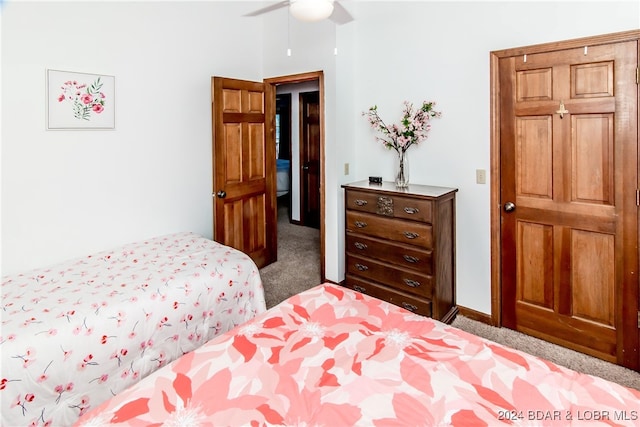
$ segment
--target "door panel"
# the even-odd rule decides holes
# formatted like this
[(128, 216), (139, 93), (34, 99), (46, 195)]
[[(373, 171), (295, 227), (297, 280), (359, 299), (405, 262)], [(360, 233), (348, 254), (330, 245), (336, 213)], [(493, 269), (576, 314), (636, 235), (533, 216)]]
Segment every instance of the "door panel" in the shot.
[(505, 326), (617, 363), (638, 368), (638, 331), (637, 327), (638, 293), (637, 207), (636, 203), (638, 144), (638, 88), (635, 80), (638, 52), (636, 40), (576, 48), (550, 47), (550, 51), (504, 57), (499, 60), (500, 116), (500, 203), (503, 208), (507, 202), (515, 202), (516, 209), (500, 213), (502, 304), (502, 319)]
[(572, 201), (611, 206), (614, 206), (614, 178), (613, 174), (614, 156), (614, 127), (613, 114), (591, 114), (571, 116), (573, 129), (571, 145), (572, 151)]
[(302, 215), (301, 221), (303, 225), (319, 228), (320, 214), (320, 113), (319, 92), (300, 93), (301, 117), (301, 138), (300, 151), (302, 168), (301, 175), (301, 195), (302, 207), (301, 211)]
[(261, 83), (217, 77), (212, 77), (213, 164), (214, 218), (214, 239), (224, 244), (240, 250), (248, 254), (260, 268), (276, 260), (276, 239), (269, 237), (275, 235), (275, 143), (268, 144), (267, 139), (272, 138), (270, 122), (270, 103), (266, 102), (265, 85)]

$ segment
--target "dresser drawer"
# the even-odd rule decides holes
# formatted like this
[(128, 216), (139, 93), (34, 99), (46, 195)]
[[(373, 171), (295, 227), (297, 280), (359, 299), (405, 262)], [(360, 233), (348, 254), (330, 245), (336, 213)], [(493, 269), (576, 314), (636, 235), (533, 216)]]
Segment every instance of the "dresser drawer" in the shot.
[(386, 239), (390, 239), (397, 242), (415, 245), (428, 249), (432, 248), (432, 227), (428, 224), (382, 217), (377, 215), (356, 211), (349, 210), (346, 214), (346, 228), (347, 232), (355, 232), (366, 235)]
[(354, 190), (348, 190), (346, 193), (346, 208), (379, 215), (412, 220), (431, 223), (432, 219), (433, 202), (429, 200), (424, 200), (394, 195), (392, 196)]
[(394, 243), (387, 240), (381, 240), (349, 232), (346, 235), (346, 251), (352, 254), (367, 257), (378, 259), (402, 267), (419, 270), (426, 274), (432, 274), (432, 251), (419, 249), (414, 246)]
[(430, 317), (432, 313), (431, 301), (418, 298), (400, 291), (393, 290), (350, 275), (346, 276), (345, 286), (354, 290), (391, 303), (404, 308), (417, 314)]
[(395, 289), (427, 298), (431, 298), (432, 294), (432, 276), (401, 268), (379, 261), (368, 258), (347, 254), (346, 259), (346, 270), (349, 274), (381, 283)]

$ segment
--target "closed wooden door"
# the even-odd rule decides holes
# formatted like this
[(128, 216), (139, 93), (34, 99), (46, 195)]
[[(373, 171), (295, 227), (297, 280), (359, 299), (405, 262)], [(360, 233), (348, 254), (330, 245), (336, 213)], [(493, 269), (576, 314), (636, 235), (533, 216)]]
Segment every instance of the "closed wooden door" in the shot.
[(300, 152), (302, 169), (301, 172), (301, 202), (302, 206), (301, 213), (301, 224), (316, 228), (320, 227), (320, 112), (319, 91), (300, 93), (301, 131)]
[(638, 46), (636, 40), (575, 47), (563, 49), (561, 42), (547, 51), (535, 46), (530, 52), (499, 58), (500, 218), (502, 301), (502, 325), (606, 360), (638, 369), (638, 215), (637, 206), (638, 170), (638, 87), (636, 81)]
[(214, 240), (247, 253), (260, 268), (274, 261), (277, 255), (275, 196), (275, 142), (267, 142), (268, 138), (273, 139), (272, 119), (275, 115), (270, 84), (218, 77), (212, 77), (213, 168), (214, 226)]

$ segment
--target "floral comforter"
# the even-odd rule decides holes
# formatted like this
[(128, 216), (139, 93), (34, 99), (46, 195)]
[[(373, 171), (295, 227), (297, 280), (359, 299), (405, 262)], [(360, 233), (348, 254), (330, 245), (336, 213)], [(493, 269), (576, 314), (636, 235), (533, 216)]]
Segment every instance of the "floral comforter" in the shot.
[(79, 426), (130, 425), (262, 426), (267, 425), (352, 426), (418, 426), (573, 425), (637, 425), (640, 414), (640, 393), (589, 375), (581, 374), (529, 355), (488, 341), (365, 295), (334, 285), (324, 284), (292, 297), (251, 321), (228, 332), (151, 375), (83, 416), (78, 422)]
[(70, 426), (82, 414), (175, 359), (266, 310), (262, 284), (257, 267), (249, 257), (241, 252), (191, 233), (179, 233), (143, 241), (24, 274), (3, 277), (1, 288), (1, 315), (2, 327), (0, 339), (1, 363), (0, 379), (1, 418), (3, 426), (24, 426), (33, 425)]

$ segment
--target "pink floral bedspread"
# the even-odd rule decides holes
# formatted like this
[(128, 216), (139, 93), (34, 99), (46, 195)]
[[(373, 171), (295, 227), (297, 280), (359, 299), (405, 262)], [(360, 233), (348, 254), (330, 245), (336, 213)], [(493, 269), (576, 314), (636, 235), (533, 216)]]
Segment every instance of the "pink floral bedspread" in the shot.
[(335, 285), (324, 284), (294, 296), (253, 320), (226, 333), (151, 375), (79, 419), (80, 426), (126, 425), (135, 426), (177, 425), (226, 426), (298, 425), (303, 426), (429, 426), (452, 425), (466, 426), (527, 425), (637, 425), (640, 414), (640, 393), (589, 375), (581, 374), (529, 355), (488, 341), (433, 320), (415, 315), (403, 309)]
[(179, 233), (143, 241), (24, 274), (4, 277), (2, 283), (0, 350), (1, 354), (0, 380), (1, 418), (3, 426), (23, 426), (36, 425), (69, 426), (82, 414), (180, 356), (197, 348), (206, 342), (265, 311), (264, 293), (258, 270), (252, 260), (241, 252), (191, 233)]

